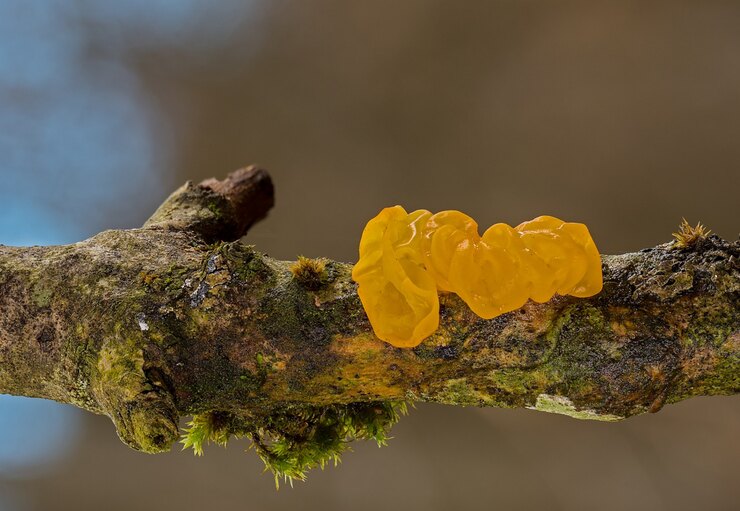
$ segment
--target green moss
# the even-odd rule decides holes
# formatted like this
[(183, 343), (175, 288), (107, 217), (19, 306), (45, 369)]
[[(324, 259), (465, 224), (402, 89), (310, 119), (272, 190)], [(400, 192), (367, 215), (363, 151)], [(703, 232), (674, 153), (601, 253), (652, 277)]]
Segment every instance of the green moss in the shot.
[(362, 439), (373, 440), (380, 446), (387, 444), (389, 429), (408, 411), (404, 402), (375, 402), (321, 407), (303, 407), (287, 409), (265, 417), (242, 417), (224, 412), (211, 412), (195, 415), (184, 431), (181, 442), (185, 448), (192, 448), (196, 455), (203, 455), (203, 446), (211, 442), (222, 446), (226, 446), (230, 437), (249, 437), (256, 452), (275, 477), (277, 488), (281, 479), (292, 484), (294, 480), (305, 480), (308, 471), (317, 467), (323, 468), (331, 462), (337, 464), (342, 453), (347, 450), (349, 442)]
[(226, 446), (231, 435), (231, 433), (227, 427), (228, 421), (224, 419), (224, 415), (217, 412), (209, 412), (203, 414), (195, 415), (184, 430), (181, 441), (184, 449), (192, 448), (195, 455), (199, 456), (203, 456), (203, 446), (211, 442), (224, 447)]
[(326, 269), (326, 260), (322, 259), (313, 259), (302, 256), (299, 256), (297, 261), (290, 266), (290, 270), (297, 282), (303, 287), (311, 291), (315, 291), (326, 285), (328, 277)]

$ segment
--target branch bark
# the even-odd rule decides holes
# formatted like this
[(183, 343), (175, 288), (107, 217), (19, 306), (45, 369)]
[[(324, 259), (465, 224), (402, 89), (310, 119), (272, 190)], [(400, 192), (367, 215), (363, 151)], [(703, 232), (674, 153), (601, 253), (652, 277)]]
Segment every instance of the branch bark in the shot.
[(614, 420), (658, 410), (665, 404), (700, 395), (740, 393), (740, 243), (709, 236), (684, 249), (670, 243), (629, 254), (603, 257), (604, 291), (591, 299), (557, 297), (545, 304), (529, 303), (521, 309), (490, 320), (479, 319), (454, 295), (442, 295), (440, 330), (415, 349), (397, 349), (375, 338), (357, 296), (349, 264), (328, 261), (318, 280), (290, 272), (291, 262), (273, 260), (238, 240), (254, 222), (264, 217), (274, 202), (272, 185), (266, 172), (252, 166), (233, 173), (223, 181), (209, 180), (197, 185), (187, 184), (174, 193), (141, 229), (107, 231), (74, 245), (18, 248), (0, 246), (0, 389), (2, 393), (51, 399), (110, 416), (124, 442), (144, 452), (166, 451), (177, 438), (179, 417), (213, 411), (263, 418), (297, 406), (323, 406), (394, 400), (431, 401), (456, 405), (524, 407), (589, 419)]

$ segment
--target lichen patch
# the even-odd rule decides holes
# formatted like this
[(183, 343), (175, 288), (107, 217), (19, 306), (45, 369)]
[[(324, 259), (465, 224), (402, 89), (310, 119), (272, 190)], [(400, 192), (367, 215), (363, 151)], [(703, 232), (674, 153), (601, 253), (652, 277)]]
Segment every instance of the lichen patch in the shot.
[(624, 417), (611, 414), (599, 414), (596, 410), (588, 409), (578, 409), (569, 398), (563, 396), (544, 394), (537, 395), (536, 404), (527, 408), (540, 411), (565, 415), (582, 420), (594, 420), (612, 422), (622, 420)]

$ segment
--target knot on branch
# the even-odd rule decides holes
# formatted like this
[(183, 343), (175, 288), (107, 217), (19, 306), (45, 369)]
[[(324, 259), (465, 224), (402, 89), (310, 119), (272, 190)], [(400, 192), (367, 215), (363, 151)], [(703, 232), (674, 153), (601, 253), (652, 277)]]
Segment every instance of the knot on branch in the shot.
[(173, 442), (177, 440), (179, 433), (179, 413), (170, 392), (166, 389), (163, 382), (148, 377), (144, 369), (145, 362), (142, 348), (137, 341), (114, 338), (104, 344), (99, 353), (97, 365), (94, 369), (94, 390), (98, 401), (104, 412), (111, 418), (122, 441), (136, 450), (151, 453), (163, 452), (169, 450)]

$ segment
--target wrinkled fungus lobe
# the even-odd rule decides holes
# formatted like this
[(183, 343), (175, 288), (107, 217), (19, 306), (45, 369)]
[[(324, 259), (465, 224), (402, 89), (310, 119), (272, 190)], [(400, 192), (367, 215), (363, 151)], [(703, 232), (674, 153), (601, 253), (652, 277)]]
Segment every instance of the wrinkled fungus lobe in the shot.
[(365, 226), (360, 243), (359, 258), (351, 276), (359, 284), (358, 293), (376, 336), (397, 347), (414, 347), (439, 327), (439, 304), (438, 291), (455, 293), (480, 317), (489, 319), (521, 307), (530, 299), (540, 303), (548, 301), (555, 294), (589, 297), (598, 293), (603, 286), (600, 255), (585, 224), (569, 223), (550, 216), (541, 216), (514, 228), (502, 223), (493, 225), (480, 237), (477, 224), (472, 218), (458, 211), (444, 211), (434, 214), (423, 209), (408, 213), (399, 205), (384, 209)]

